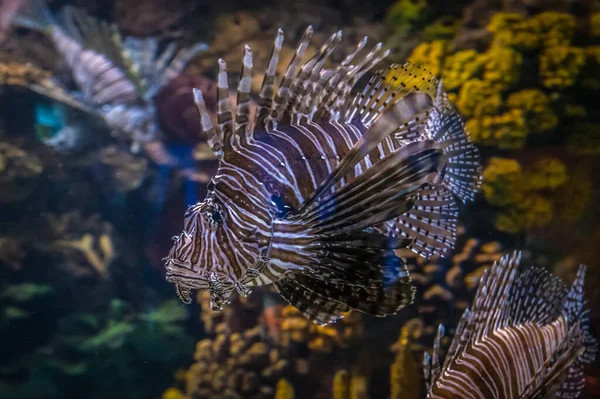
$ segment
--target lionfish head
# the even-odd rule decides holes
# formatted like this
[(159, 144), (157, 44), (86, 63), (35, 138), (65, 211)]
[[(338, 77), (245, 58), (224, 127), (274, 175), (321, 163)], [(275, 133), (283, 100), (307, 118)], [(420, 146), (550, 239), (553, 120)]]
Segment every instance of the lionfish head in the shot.
[(228, 225), (228, 219), (225, 207), (210, 196), (203, 201), (188, 208), (185, 216), (184, 229), (181, 235), (173, 237), (174, 242), (165, 264), (167, 281), (174, 283), (176, 287), (176, 293), (184, 303), (191, 303), (191, 289), (208, 289), (211, 296), (211, 306), (213, 311), (220, 311), (229, 300), (234, 289), (244, 296), (250, 293), (242, 281), (248, 278), (240, 265), (234, 264), (241, 253), (248, 254), (245, 244), (235, 239), (232, 227)]

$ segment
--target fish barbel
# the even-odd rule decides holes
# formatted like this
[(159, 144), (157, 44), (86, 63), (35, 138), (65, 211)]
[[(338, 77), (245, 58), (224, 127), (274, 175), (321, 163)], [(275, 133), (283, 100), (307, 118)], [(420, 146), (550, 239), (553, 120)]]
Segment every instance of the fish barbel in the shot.
[(450, 252), (454, 246), (457, 212), (454, 195), (464, 202), (473, 198), (480, 185), (481, 168), (478, 152), (471, 141), (460, 118), (441, 89), (441, 82), (424, 70), (411, 64), (395, 65), (374, 75), (363, 90), (353, 95), (357, 81), (389, 54), (378, 44), (360, 58), (367, 41), (365, 37), (341, 63), (328, 68), (327, 61), (343, 34), (335, 32), (312, 58), (301, 63), (313, 31), (308, 26), (277, 88), (274, 81), (284, 34), (278, 31), (260, 92), (254, 120), (249, 121), (252, 51), (246, 45), (235, 110), (230, 101), (226, 63), (219, 60), (217, 124), (209, 118), (201, 90), (194, 92), (204, 134), (220, 165), (211, 182), (206, 199), (187, 210), (182, 234), (177, 237), (165, 263), (167, 280), (174, 283), (182, 301), (191, 302), (191, 289), (209, 289), (214, 310), (221, 310), (233, 291), (246, 296), (253, 286), (274, 284), (281, 296), (319, 325), (341, 319), (342, 313), (353, 309), (377, 316), (391, 315), (412, 302), (414, 293), (406, 267), (393, 250), (406, 247), (425, 257)]

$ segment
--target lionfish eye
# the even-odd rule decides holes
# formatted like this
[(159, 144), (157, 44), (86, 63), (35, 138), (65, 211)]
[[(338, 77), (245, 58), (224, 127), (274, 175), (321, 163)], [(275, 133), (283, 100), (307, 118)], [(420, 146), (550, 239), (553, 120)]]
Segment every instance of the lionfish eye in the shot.
[(223, 214), (221, 208), (218, 204), (211, 204), (211, 206), (205, 211), (204, 216), (208, 222), (210, 230), (216, 231), (221, 223), (223, 222)]

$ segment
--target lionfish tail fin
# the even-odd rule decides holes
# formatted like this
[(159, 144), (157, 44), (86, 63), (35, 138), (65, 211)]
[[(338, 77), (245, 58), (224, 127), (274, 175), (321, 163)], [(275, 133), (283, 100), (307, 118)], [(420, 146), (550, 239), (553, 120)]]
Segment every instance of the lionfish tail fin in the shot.
[(45, 34), (49, 34), (52, 28), (56, 24), (56, 20), (47, 6), (44, 0), (27, 0), (13, 20), (14, 25), (38, 31)]

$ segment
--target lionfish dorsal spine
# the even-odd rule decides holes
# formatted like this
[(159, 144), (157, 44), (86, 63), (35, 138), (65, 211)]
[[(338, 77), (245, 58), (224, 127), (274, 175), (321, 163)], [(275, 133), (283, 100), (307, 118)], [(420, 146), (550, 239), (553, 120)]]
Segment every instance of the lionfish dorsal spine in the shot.
[(317, 80), (324, 65), (327, 59), (331, 54), (341, 39), (341, 31), (330, 36), (323, 46), (314, 54), (312, 58), (301, 67), (300, 71), (296, 77), (290, 93), (287, 110), (289, 115), (301, 117), (307, 114), (302, 106), (305, 104), (305, 100), (309, 98), (312, 93), (312, 84)]
[(274, 101), (274, 105), (272, 109), (271, 114), (267, 119), (267, 124), (270, 124), (275, 127), (282, 118), (287, 105), (291, 87), (294, 82), (296, 71), (308, 46), (313, 33), (313, 29), (312, 26), (308, 26), (304, 33), (296, 50), (286, 70), (283, 78), (279, 85)]
[(217, 119), (219, 131), (222, 136), (223, 150), (224, 155), (226, 158), (228, 154), (235, 146), (233, 141), (234, 133), (234, 128), (231, 101), (229, 91), (228, 75), (226, 63), (223, 59), (219, 59), (218, 63), (219, 65), (217, 84)]
[(263, 80), (259, 96), (254, 125), (254, 129), (261, 128), (268, 130), (269, 127), (265, 125), (265, 121), (270, 115), (273, 104), (274, 84), (277, 67), (279, 60), (279, 56), (283, 43), (284, 35), (283, 31), (279, 29), (275, 38), (268, 64)]
[(251, 132), (249, 128), (250, 106), (250, 94), (251, 90), (253, 61), (252, 56), (252, 52), (249, 46), (245, 44), (241, 73), (241, 77), (238, 86), (236, 106), (235, 129), (235, 135), (239, 140), (241, 145), (247, 144), (250, 138)]
[(219, 129), (215, 128), (208, 113), (204, 99), (201, 90), (197, 88), (193, 88), (194, 100), (200, 119), (202, 129), (208, 144), (215, 156), (220, 160), (223, 156), (223, 139)]

